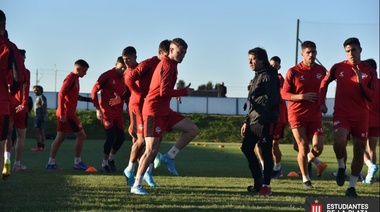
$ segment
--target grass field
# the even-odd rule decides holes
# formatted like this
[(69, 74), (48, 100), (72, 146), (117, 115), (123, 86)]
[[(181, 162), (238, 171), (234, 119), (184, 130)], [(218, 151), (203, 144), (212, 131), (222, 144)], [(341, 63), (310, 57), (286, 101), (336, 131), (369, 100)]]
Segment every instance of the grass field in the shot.
[[(125, 179), (121, 174), (128, 162), (130, 146), (130, 141), (126, 141), (115, 160), (119, 170), (116, 174), (104, 175), (99, 172), (95, 173), (88, 173), (72, 169), (73, 157), (73, 140), (66, 140), (59, 151), (56, 161), (63, 169), (59, 171), (44, 170), (48, 158), (51, 140), (47, 140), (47, 150), (43, 152), (31, 152), (30, 150), (35, 144), (35, 140), (27, 140), (23, 163), (27, 166), (27, 170), (22, 172), (12, 172), (11, 177), (6, 181), (0, 182), (0, 211), (305, 211), (305, 197), (343, 197), (348, 184), (338, 188), (332, 173), (338, 169), (332, 146), (325, 146), (324, 151), (320, 159), (329, 165), (322, 177), (316, 178), (314, 165), (312, 181), (316, 188), (312, 190), (305, 190), (302, 186), (301, 178), (290, 178), (285, 175), (291, 171), (298, 171), (296, 160), (296, 153), (289, 144), (280, 145), (283, 153), (283, 169), (284, 177), (272, 180), (271, 184), (273, 195), (268, 197), (259, 196), (246, 191), (246, 187), (253, 183), (247, 166), (247, 162), (237, 143), (223, 143), (224, 148), (218, 148), (219, 143), (208, 143), (205, 148), (203, 143), (196, 147), (193, 142), (176, 157), (176, 166), (180, 176), (176, 177), (170, 175), (164, 165), (153, 171), (158, 187), (154, 188), (145, 187), (149, 194), (145, 196), (134, 195), (129, 193), (130, 188), (126, 186)], [(99, 169), (102, 159), (103, 140), (86, 140), (82, 158), (84, 162)], [(360, 197), (379, 198), (379, 181), (374, 184), (370, 185), (357, 182), (357, 190)], [(163, 141), (160, 151), (164, 153), (171, 147), (172, 143)], [(348, 146), (349, 162), (351, 159), (352, 147)], [(367, 171), (365, 166), (363, 173)]]

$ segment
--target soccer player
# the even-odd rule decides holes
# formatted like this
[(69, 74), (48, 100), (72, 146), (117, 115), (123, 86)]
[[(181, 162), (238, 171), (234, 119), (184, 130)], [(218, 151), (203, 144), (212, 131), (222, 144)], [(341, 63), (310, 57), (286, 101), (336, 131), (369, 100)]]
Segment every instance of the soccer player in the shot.
[[(125, 140), (124, 131), (123, 104), (120, 104), (111, 106), (109, 103), (111, 98), (116, 94), (120, 96), (129, 95), (129, 93), (126, 89), (123, 78), (123, 74), (126, 68), (122, 57), (120, 55), (117, 59), (115, 67), (101, 74), (92, 89), (91, 95), (96, 111), (96, 116), (101, 122), (106, 133), (106, 140), (103, 147), (103, 159), (101, 167), (101, 173), (107, 173), (116, 172), (117, 169), (114, 158), (117, 152), (121, 147)], [(98, 98), (98, 93), (100, 90), (100, 101)]]
[(338, 170), (336, 180), (338, 186), (343, 186), (345, 181), (346, 173), (347, 148), (346, 150), (348, 136), (352, 134), (353, 142), (353, 158), (351, 166), (351, 174), (349, 184), (345, 193), (346, 197), (354, 198), (358, 197), (355, 187), (360, 173), (363, 166), (364, 154), (368, 136), (369, 114), (368, 102), (374, 101), (375, 89), (376, 71), (369, 65), (365, 62), (361, 61), (361, 54), (362, 50), (359, 39), (353, 37), (347, 39), (343, 45), (347, 58), (347, 60), (334, 64), (323, 80), (321, 84), (319, 95), (319, 104), (323, 113), (327, 113), (327, 108), (325, 104), (325, 99), (329, 83), (336, 80), (336, 88), (333, 117), (333, 132), (334, 142), (333, 146), (338, 164)]
[[(282, 168), (281, 163), (282, 155), (281, 151), (279, 147), (279, 144), (284, 135), (284, 131), (288, 123), (288, 118), (286, 102), (281, 98), (280, 97), (279, 112), (279, 117), (278, 122), (273, 135), (273, 141), (272, 148), (274, 165), (271, 177), (274, 178), (281, 177), (282, 175)], [(284, 82), (284, 79), (282, 75), (278, 72), (281, 67), (281, 59), (277, 56), (275, 56), (270, 59), (269, 64), (277, 70), (277, 75), (280, 82), (280, 88), (281, 90)], [(256, 144), (256, 154), (258, 157), (263, 171), (264, 164), (264, 160), (261, 154), (261, 152), (260, 145)]]
[(37, 146), (31, 149), (33, 151), (44, 151), (45, 149), (45, 130), (46, 122), (48, 118), (47, 107), (47, 100), (45, 96), (43, 94), (43, 87), (39, 85), (35, 85), (34, 87), (33, 85), (33, 91), (36, 96), (36, 99), (34, 103), (34, 111), (35, 115), (34, 124), (34, 130), (37, 143)]
[(81, 155), (86, 134), (80, 122), (75, 113), (77, 105), (78, 100), (83, 101), (92, 102), (92, 99), (87, 97), (83, 97), (79, 95), (80, 86), (79, 79), (85, 76), (89, 67), (88, 63), (84, 60), (80, 59), (74, 63), (74, 69), (64, 80), (58, 95), (58, 107), (56, 111), (57, 125), (57, 134), (54, 141), (52, 142), (49, 160), (46, 166), (46, 169), (53, 170), (57, 170), (61, 169), (56, 163), (55, 159), (59, 149), (61, 145), (64, 141), (68, 133), (74, 133), (76, 136), (74, 147), (74, 163), (73, 168), (79, 170), (87, 170), (88, 166), (82, 162)]
[[(15, 112), (13, 128), (14, 127), (16, 131), (17, 137), (15, 141), (15, 148), (16, 152), (15, 156), (15, 160), (13, 168), (14, 171), (21, 171), (26, 169), (26, 166), (20, 163), (25, 146), (25, 142), (26, 134), (28, 119), (28, 104), (30, 85), (30, 71), (27, 69), (25, 69), (25, 73), (24, 81), (19, 81), (21, 86), (20, 90), (16, 93), (15, 98), (16, 102), (16, 108), (14, 108)], [(19, 50), (19, 51), (23, 58), (25, 63), (26, 55), (26, 50)]]
[(199, 132), (198, 127), (189, 119), (178, 113), (171, 110), (170, 105), (171, 98), (185, 96), (191, 94), (194, 90), (188, 86), (182, 89), (175, 90), (174, 88), (177, 78), (178, 70), (177, 65), (182, 62), (187, 51), (187, 44), (182, 38), (174, 38), (171, 42), (168, 56), (164, 56), (156, 68), (153, 74), (148, 94), (145, 99), (143, 109), (143, 116), (145, 143), (145, 152), (141, 157), (134, 184), (131, 188), (131, 193), (142, 195), (148, 194), (142, 186), (143, 177), (149, 165), (153, 160), (158, 152), (160, 141), (164, 132), (172, 129), (182, 131), (182, 133), (175, 144), (166, 154), (161, 157), (161, 163), (166, 164), (171, 174), (178, 176), (178, 173), (174, 165), (174, 158)]
[[(363, 183), (371, 184), (375, 182), (376, 178), (376, 174), (380, 168), (376, 164), (377, 159), (376, 154), (376, 149), (377, 143), (379, 139), (380, 127), (380, 88), (380, 80), (376, 74), (374, 78), (377, 82), (375, 86), (375, 97), (369, 104), (370, 111), (369, 118), (369, 124), (367, 144), (367, 150), (369, 151), (364, 152), (364, 163), (367, 165), (368, 169), (366, 177), (363, 181)], [(372, 68), (377, 69), (377, 65), (375, 59), (368, 59), (364, 61), (369, 64)]]
[[(314, 188), (310, 180), (312, 162), (323, 152), (324, 136), (322, 125), (322, 114), (318, 102), (318, 95), (321, 82), (327, 72), (325, 68), (315, 63), (317, 52), (315, 43), (311, 41), (306, 41), (301, 44), (303, 61), (298, 64), (287, 71), (281, 95), (283, 99), (288, 101), (288, 117), (291, 129), (298, 148), (298, 153), (297, 160), (302, 176), (303, 187), (307, 189)], [(320, 167), (323, 163), (318, 160), (319, 164), (316, 165)], [(309, 143), (311, 139), (312, 147), (310, 150)]]
[[(124, 169), (124, 174), (127, 179), (127, 184), (131, 187), (134, 183), (134, 174), (137, 161), (144, 152), (145, 142), (143, 134), (143, 128), (144, 130), (142, 111), (144, 100), (148, 93), (150, 84), (155, 68), (164, 56), (168, 56), (170, 43), (170, 40), (164, 40), (159, 44), (158, 55), (143, 61), (125, 74), (125, 82), (131, 91), (131, 95), (128, 107), (130, 118), (129, 134), (132, 136), (132, 146), (128, 166)], [(149, 186), (153, 187), (157, 186), (152, 176), (153, 162), (151, 161), (142, 179), (147, 182)], [(123, 51), (123, 56), (126, 60), (132, 56), (125, 51)]]

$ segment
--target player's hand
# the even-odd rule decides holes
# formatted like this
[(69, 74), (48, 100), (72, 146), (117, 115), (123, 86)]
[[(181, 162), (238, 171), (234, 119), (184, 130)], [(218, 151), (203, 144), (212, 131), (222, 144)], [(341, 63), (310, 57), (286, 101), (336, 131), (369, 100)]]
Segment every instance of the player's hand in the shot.
[(103, 114), (101, 110), (97, 109), (96, 110), (96, 116), (98, 120), (102, 120), (103, 118)]
[(15, 108), (16, 112), (17, 113), (23, 111), (25, 108), (23, 105), (19, 105)]
[(362, 74), (361, 69), (360, 71), (358, 64), (356, 67), (356, 70), (355, 67), (352, 67), (353, 72), (354, 71), (357, 76), (357, 82), (360, 83), (361, 83), (362, 79)]
[(182, 97), (176, 97), (177, 101), (181, 104), (182, 103), (181, 98)]
[(241, 136), (244, 138), (246, 128), (246, 124), (245, 122), (241, 128)]
[(60, 122), (64, 122), (62, 123), (66, 122), (66, 116), (65, 115), (61, 115), (60, 118)]
[(115, 93), (114, 92), (115, 98), (111, 98), (109, 102), (109, 105), (112, 106), (116, 105), (121, 103), (121, 99), (120, 96)]
[(324, 114), (326, 114), (328, 110), (327, 106), (324, 104), (322, 105), (320, 105), (320, 111)]
[(310, 93), (306, 93), (302, 94), (302, 99), (308, 101), (315, 103), (317, 100), (318, 102), (318, 94), (313, 92), (308, 92)]

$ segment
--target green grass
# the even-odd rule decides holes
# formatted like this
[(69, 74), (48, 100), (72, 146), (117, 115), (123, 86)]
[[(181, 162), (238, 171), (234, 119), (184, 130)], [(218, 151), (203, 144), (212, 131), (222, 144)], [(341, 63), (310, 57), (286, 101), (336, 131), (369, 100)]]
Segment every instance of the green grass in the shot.
[[(240, 149), (240, 143), (224, 143), (225, 148), (218, 148), (219, 143), (208, 143), (206, 148), (202, 142), (198, 147), (192, 143), (179, 153), (176, 159), (176, 166), (180, 176), (178, 177), (171, 176), (163, 165), (154, 171), (155, 179), (159, 187), (153, 188), (145, 187), (150, 195), (142, 196), (130, 194), (121, 171), (127, 166), (131, 141), (126, 141), (115, 160), (119, 169), (118, 173), (110, 175), (103, 175), (99, 173), (88, 173), (72, 169), (73, 157), (73, 140), (66, 140), (59, 151), (56, 161), (64, 169), (59, 171), (44, 170), (48, 158), (51, 140), (47, 140), (47, 150), (43, 152), (31, 152), (30, 150), (35, 144), (35, 140), (27, 140), (26, 147), (22, 162), (29, 168), (23, 172), (13, 172), (10, 178), (6, 181), (0, 182), (0, 211), (305, 211), (305, 197), (343, 197), (348, 183), (341, 187), (337, 187), (332, 173), (337, 170), (337, 163), (331, 146), (326, 145), (320, 159), (329, 165), (322, 178), (315, 177), (315, 165), (312, 180), (317, 189), (307, 190), (302, 188), (301, 178), (289, 178), (285, 175), (291, 171), (298, 171), (296, 160), (296, 153), (289, 144), (281, 144), (283, 155), (283, 169), (284, 177), (272, 180), (271, 184), (273, 195), (268, 197), (257, 196), (246, 191), (246, 187), (252, 183), (246, 160)], [(82, 158), (87, 164), (99, 169), (102, 159), (103, 140), (87, 140), (85, 144)], [(379, 198), (379, 182), (372, 185), (357, 183), (357, 192), (362, 197)], [(164, 153), (171, 147), (172, 143), (163, 141), (160, 151)], [(348, 146), (349, 162), (351, 159), (352, 146)], [(362, 173), (366, 173), (365, 167)]]

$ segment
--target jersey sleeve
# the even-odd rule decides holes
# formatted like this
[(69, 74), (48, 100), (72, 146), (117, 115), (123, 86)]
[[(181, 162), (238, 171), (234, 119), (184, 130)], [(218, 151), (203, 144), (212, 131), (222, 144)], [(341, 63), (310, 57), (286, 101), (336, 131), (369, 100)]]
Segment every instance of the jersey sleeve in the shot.
[(337, 65), (334, 65), (330, 70), (325, 76), (323, 80), (321, 81), (318, 98), (318, 105), (324, 105), (325, 103), (328, 87), (328, 86), (331, 82), (335, 80), (335, 74), (337, 67)]
[(281, 91), (281, 98), (285, 100), (290, 101), (290, 99), (293, 93), (292, 91), (292, 87), (293, 81), (292, 83), (293, 73), (293, 69), (289, 69), (286, 74)]
[(161, 77), (160, 86), (160, 96), (165, 97), (171, 97), (188, 96), (187, 91), (185, 88), (179, 89), (177, 90), (173, 89), (173, 84), (175, 84), (177, 71), (175, 70), (170, 66), (162, 66), (161, 73), (160, 72)]

